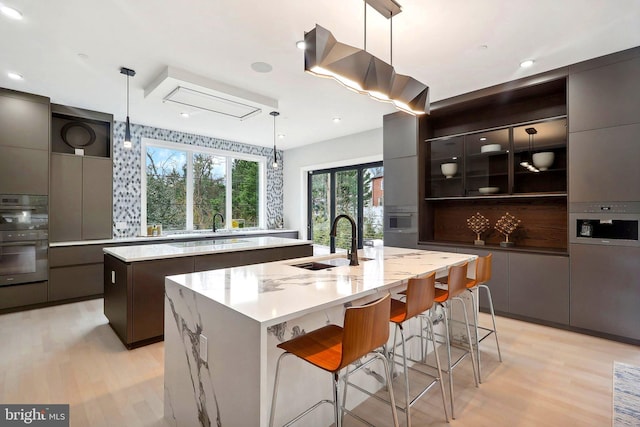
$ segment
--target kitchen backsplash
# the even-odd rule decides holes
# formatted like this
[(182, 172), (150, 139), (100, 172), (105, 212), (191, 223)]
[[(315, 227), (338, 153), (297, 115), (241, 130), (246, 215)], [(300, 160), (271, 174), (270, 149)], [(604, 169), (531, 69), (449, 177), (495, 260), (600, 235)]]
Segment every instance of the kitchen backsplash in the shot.
[[(266, 199), (267, 223), (268, 228), (275, 228), (281, 220), (283, 213), (283, 168), (274, 169), (270, 160), (273, 156), (273, 149), (199, 135), (135, 124), (131, 123), (132, 142), (133, 146), (129, 150), (123, 147), (125, 128), (125, 123), (116, 121), (114, 125), (114, 141), (113, 156), (114, 166), (113, 189), (113, 218), (114, 224), (113, 237), (132, 237), (140, 234), (141, 216), (141, 137), (211, 148), (227, 151), (266, 157), (267, 172)], [(279, 150), (278, 157), (282, 163), (283, 152)], [(119, 223), (126, 223), (126, 227), (118, 228)]]

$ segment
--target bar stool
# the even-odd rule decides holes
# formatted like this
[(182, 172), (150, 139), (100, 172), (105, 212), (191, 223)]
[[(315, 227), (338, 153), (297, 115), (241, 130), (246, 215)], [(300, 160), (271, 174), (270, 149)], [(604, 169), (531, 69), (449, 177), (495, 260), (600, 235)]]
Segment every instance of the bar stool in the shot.
[[(471, 294), (471, 298), (474, 308), (473, 312), (474, 316), (476, 358), (478, 369), (478, 379), (480, 383), (482, 382), (481, 371), (481, 367), (479, 346), (482, 341), (490, 335), (494, 333), (499, 359), (502, 362), (501, 354), (497, 334), (494, 310), (490, 288), (487, 285), (491, 278), (492, 272), (492, 255), (490, 252), (487, 256), (476, 258), (475, 279), (467, 278), (466, 285)], [(479, 326), (478, 312), (479, 302), (479, 290), (481, 288), (486, 290), (489, 303), (489, 307), (493, 324), (493, 329), (482, 327)], [(482, 330), (487, 332), (481, 339), (478, 330)], [(447, 279), (438, 279), (438, 283), (447, 284)], [(477, 296), (473, 294), (477, 290)]]
[(342, 414), (345, 410), (338, 400), (339, 374), (341, 370), (364, 356), (370, 354), (382, 361), (384, 366), (388, 388), (391, 409), (394, 426), (398, 427), (398, 420), (389, 367), (386, 358), (374, 350), (387, 344), (389, 335), (390, 295), (388, 294), (372, 303), (358, 307), (350, 307), (346, 309), (344, 317), (344, 326), (328, 325), (277, 345), (285, 351), (278, 359), (275, 376), (269, 426), (273, 427), (279, 378), (280, 364), (285, 356), (294, 355), (303, 360), (332, 374), (333, 378), (333, 400), (321, 400), (288, 422), (283, 426), (288, 426), (294, 423), (324, 403), (330, 403), (334, 405), (335, 427), (342, 427)]
[[(474, 306), (474, 317), (476, 344), (476, 357), (478, 368), (478, 379), (481, 384), (481, 367), (479, 346), (481, 341), (493, 334), (495, 338), (499, 361), (502, 362), (502, 360), (497, 333), (493, 303), (490, 289), (487, 284), (491, 280), (492, 270), (492, 254), (490, 253), (484, 257), (477, 257), (476, 264), (475, 279), (467, 279), (466, 285), (471, 295)], [(475, 309), (476, 305), (474, 298), (473, 291), (477, 291), (477, 303), (479, 307), (479, 291), (481, 288), (486, 290), (489, 303), (489, 307), (492, 319), (493, 329), (480, 327), (478, 323), (478, 310)], [(479, 328), (488, 333), (479, 339)]]
[[(428, 328), (427, 332), (432, 341), (436, 360), (437, 377), (428, 385), (411, 401), (409, 394), (409, 382), (406, 349), (406, 341), (412, 337), (405, 340), (404, 329), (404, 323), (431, 309), (434, 303), (435, 291), (435, 272), (425, 277), (409, 279), (406, 292), (406, 302), (391, 299), (391, 313), (390, 320), (400, 332), (402, 347), (402, 355), (405, 384), (405, 408), (400, 408), (405, 411), (407, 427), (411, 427), (410, 407), (437, 382), (440, 384), (441, 393), (446, 422), (449, 422), (446, 404), (446, 400), (440, 360), (435, 343), (434, 328), (431, 318), (426, 316)], [(396, 345), (395, 334), (394, 336), (393, 351), (390, 357), (392, 363), (394, 363)], [(414, 371), (427, 375), (419, 370)], [(421, 321), (421, 334), (423, 330)]]
[[(466, 274), (468, 263), (457, 266), (450, 266), (447, 281), (448, 285), (447, 289), (436, 288), (434, 300), (442, 309), (444, 313), (445, 331), (445, 336), (448, 360), (448, 368), (451, 408), (451, 417), (455, 420), (454, 392), (453, 379), (453, 370), (469, 353), (471, 356), (472, 366), (473, 370), (475, 385), (479, 386), (476, 364), (468, 317), (465, 302), (460, 296), (467, 289), (466, 284)], [(448, 318), (451, 311), (452, 301), (460, 301), (463, 310), (469, 348), (456, 362), (452, 364), (450, 335)]]

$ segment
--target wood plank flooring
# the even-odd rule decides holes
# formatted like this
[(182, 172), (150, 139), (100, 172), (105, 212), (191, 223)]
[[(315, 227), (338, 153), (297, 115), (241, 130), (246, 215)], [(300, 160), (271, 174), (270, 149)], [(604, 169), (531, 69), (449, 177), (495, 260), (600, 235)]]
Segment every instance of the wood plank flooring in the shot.
[[(102, 313), (102, 299), (0, 315), (0, 403), (69, 403), (71, 407), (71, 426), (135, 426), (158, 427), (166, 425), (163, 419), (163, 342), (130, 351), (126, 350), (111, 329)], [(455, 370), (456, 404), (457, 418), (450, 425), (465, 426), (610, 426), (612, 418), (612, 370), (614, 361), (640, 365), (640, 347), (499, 317), (498, 328), (504, 362), (499, 364), (491, 336), (483, 342), (483, 383), (478, 389), (474, 387), (469, 361), (465, 361)], [(445, 425), (438, 389), (432, 389), (414, 408), (414, 426)], [(388, 408), (376, 402), (367, 401), (357, 409), (370, 417), (379, 417), (379, 426), (388, 426)], [(346, 417), (347, 425), (360, 425)], [(489, 320), (485, 315), (481, 315), (481, 324)], [(398, 386), (396, 393), (400, 396), (402, 392)]]

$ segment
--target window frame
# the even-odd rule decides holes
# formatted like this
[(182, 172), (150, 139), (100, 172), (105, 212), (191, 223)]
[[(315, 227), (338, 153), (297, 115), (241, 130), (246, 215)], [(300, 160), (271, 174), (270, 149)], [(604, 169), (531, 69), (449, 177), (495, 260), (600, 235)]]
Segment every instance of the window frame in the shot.
[(146, 156), (148, 147), (154, 147), (186, 152), (187, 162), (186, 189), (186, 222), (184, 231), (200, 232), (193, 229), (193, 157), (194, 153), (216, 156), (225, 158), (225, 188), (226, 192), (225, 199), (225, 228), (230, 229), (231, 227), (227, 226), (232, 218), (232, 160), (236, 159), (257, 162), (259, 166), (258, 170), (259, 176), (258, 229), (266, 229), (266, 211), (267, 166), (265, 157), (237, 152), (205, 147), (143, 137), (141, 141), (141, 155), (140, 159), (141, 171), (141, 205), (140, 232), (144, 237), (147, 233), (147, 191)]

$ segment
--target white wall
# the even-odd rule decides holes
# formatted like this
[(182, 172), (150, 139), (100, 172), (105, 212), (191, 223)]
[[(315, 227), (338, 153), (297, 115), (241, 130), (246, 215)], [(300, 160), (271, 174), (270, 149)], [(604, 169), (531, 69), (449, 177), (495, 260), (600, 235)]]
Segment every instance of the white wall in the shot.
[(285, 228), (299, 230), (301, 240), (306, 238), (307, 212), (307, 171), (352, 165), (383, 160), (383, 128), (376, 129), (316, 143), (284, 151), (283, 190), (283, 204), (284, 224)]

